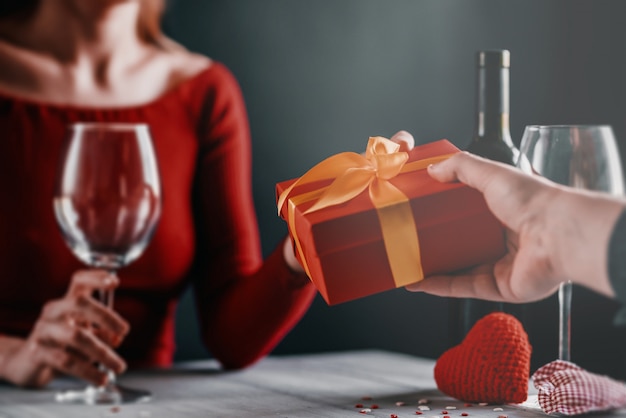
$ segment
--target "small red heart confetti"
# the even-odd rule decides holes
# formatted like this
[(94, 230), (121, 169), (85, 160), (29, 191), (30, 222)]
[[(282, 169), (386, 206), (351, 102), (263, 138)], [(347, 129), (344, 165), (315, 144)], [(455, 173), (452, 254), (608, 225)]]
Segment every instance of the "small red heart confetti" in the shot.
[(494, 312), (478, 320), (461, 343), (443, 353), (436, 362), (434, 373), (436, 382), (440, 391), (457, 399), (472, 403), (485, 402), (497, 404), (524, 402), (527, 398), (530, 369), (531, 346), (522, 324), (514, 316), (501, 312)]

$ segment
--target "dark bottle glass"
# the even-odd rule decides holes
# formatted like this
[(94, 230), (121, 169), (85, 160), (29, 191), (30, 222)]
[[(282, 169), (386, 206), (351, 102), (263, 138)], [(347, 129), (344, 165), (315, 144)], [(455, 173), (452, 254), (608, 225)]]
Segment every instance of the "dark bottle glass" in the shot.
[(491, 159), (516, 166), (520, 155), (511, 138), (509, 123), (509, 104), (510, 90), (509, 86), (510, 72), (510, 54), (508, 50), (489, 50), (478, 52), (476, 58), (477, 63), (476, 96), (476, 122), (474, 134), (472, 140), (467, 148), (469, 152)]
[[(473, 137), (466, 150), (470, 152), (494, 160), (516, 166), (520, 157), (520, 152), (515, 146), (511, 138), (509, 124), (509, 84), (510, 52), (506, 50), (487, 50), (476, 53), (476, 123)], [(459, 343), (477, 320), (491, 312), (502, 311), (512, 314), (523, 321), (523, 305), (518, 305), (472, 299), (450, 299), (449, 321), (451, 342), (452, 346)]]

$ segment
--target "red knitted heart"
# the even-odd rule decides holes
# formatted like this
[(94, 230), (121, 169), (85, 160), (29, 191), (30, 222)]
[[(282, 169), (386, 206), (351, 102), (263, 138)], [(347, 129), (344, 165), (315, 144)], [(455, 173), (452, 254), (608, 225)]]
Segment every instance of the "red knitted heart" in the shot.
[(450, 396), (466, 402), (485, 402), (497, 404), (524, 402), (527, 398), (530, 369), (531, 347), (526, 333), (521, 323), (514, 316), (496, 311), (478, 320), (461, 343), (444, 352), (437, 361), (434, 371), (435, 380), (440, 391)]

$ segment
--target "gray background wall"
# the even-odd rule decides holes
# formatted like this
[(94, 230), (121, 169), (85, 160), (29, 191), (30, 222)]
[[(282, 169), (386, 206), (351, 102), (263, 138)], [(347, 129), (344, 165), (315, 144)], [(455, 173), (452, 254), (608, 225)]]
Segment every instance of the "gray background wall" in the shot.
[[(236, 0), (171, 0), (164, 24), (166, 32), (192, 50), (203, 53), (228, 65), (240, 82), (248, 108), (253, 139), (254, 163), (254, 192), (265, 254), (269, 253), (286, 235), (286, 225), (275, 215), (274, 183), (297, 176), (320, 160), (338, 151), (362, 151), (369, 135), (389, 136), (401, 128), (411, 131), (419, 144), (446, 137), (461, 148), (468, 144), (474, 125), (474, 52), (483, 48), (508, 48), (511, 52), (511, 131), (518, 145), (525, 124), (604, 123), (613, 125), (623, 156), (626, 151), (626, 24), (626, 2), (620, 0)], [(275, 350), (276, 354), (360, 348), (382, 348), (435, 358), (449, 347), (447, 299), (409, 293), (400, 289), (329, 308), (319, 296), (304, 319)], [(574, 299), (573, 360), (593, 370), (626, 378), (626, 330), (610, 325), (618, 304), (576, 287)], [(525, 322), (534, 348), (534, 368), (557, 357), (557, 301), (553, 298), (527, 306)], [(177, 360), (208, 356), (197, 340), (192, 303), (187, 294), (180, 307)]]

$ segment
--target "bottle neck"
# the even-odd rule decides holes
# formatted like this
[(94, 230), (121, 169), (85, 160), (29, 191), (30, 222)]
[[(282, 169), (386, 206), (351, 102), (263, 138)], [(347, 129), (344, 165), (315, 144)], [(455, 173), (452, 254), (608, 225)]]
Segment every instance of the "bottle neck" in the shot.
[(503, 140), (508, 143), (511, 142), (509, 122), (509, 68), (505, 68), (500, 66), (480, 66), (477, 73), (478, 79), (476, 84), (477, 88), (476, 96), (477, 100), (477, 116), (475, 136), (480, 140), (490, 141)]

